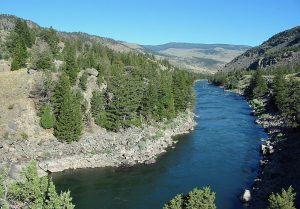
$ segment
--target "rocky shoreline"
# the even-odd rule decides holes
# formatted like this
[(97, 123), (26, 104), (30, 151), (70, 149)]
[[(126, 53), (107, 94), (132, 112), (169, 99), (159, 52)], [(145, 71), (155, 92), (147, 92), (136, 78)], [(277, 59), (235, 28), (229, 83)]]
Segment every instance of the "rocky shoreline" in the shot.
[(141, 128), (133, 127), (120, 131), (116, 133), (107, 131), (99, 127), (87, 130), (79, 141), (68, 144), (59, 142), (54, 138), (47, 140), (43, 140), (39, 141), (33, 140), (16, 141), (4, 142), (0, 151), (0, 168), (6, 163), (11, 163), (10, 176), (14, 179), (19, 178), (20, 171), (29, 161), (33, 159), (37, 160), (39, 167), (39, 174), (42, 176), (48, 173), (59, 172), (69, 169), (105, 167), (111, 167), (132, 166), (136, 164), (147, 164), (154, 163), (159, 155), (165, 152), (167, 148), (178, 142), (174, 138), (174, 136), (185, 134), (193, 130), (196, 124), (194, 119), (195, 115), (190, 111), (186, 111), (170, 122), (166, 123), (161, 123), (153, 125), (146, 125)]

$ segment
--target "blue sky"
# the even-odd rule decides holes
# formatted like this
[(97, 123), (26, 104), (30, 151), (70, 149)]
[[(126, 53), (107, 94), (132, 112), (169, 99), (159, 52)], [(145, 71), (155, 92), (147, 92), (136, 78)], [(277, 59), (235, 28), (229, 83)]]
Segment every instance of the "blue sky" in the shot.
[(160, 44), (170, 42), (215, 43), (245, 44), (253, 46), (258, 45), (265, 40), (278, 32), (300, 25), (300, 0), (97, 0), (13, 0), (0, 0), (0, 13), (16, 15), (23, 18), (32, 20), (42, 26), (47, 27), (52, 26), (56, 29), (64, 31), (79, 31), (125, 41), (142, 44)]

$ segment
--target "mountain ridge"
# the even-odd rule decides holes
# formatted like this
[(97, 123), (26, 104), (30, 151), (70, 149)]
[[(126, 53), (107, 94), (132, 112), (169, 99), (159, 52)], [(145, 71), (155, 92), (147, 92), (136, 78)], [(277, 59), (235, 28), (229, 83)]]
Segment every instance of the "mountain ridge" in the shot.
[(277, 67), (287, 65), (296, 65), (300, 64), (300, 25), (292, 28), (278, 33), (271, 37), (260, 45), (252, 48), (246, 51), (246, 52), (235, 58), (230, 62), (226, 64), (222, 70), (228, 71), (236, 69), (255, 70), (259, 69), (263, 69), (271, 67)]

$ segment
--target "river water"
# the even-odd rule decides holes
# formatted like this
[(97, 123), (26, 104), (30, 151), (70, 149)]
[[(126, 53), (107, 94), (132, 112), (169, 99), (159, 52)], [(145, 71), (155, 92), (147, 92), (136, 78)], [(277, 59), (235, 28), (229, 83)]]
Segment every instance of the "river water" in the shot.
[(174, 149), (169, 149), (168, 152), (159, 157), (157, 163), (150, 165), (142, 165), (124, 169), (112, 168), (86, 169), (57, 173), (52, 176), (58, 190), (70, 190), (77, 209), (159, 209), (170, 199), (178, 193), (186, 193), (196, 187), (210, 186), (217, 196), (216, 201), (218, 209), (228, 209), (243, 208), (237, 197), (244, 188), (249, 188), (258, 171), (260, 139), (267, 137), (263, 129), (254, 123), (254, 117), (250, 115), (251, 111), (245, 99), (234, 93), (226, 92), (222, 89), (209, 84), (205, 81), (198, 81), (195, 85), (196, 102), (195, 109), (197, 125), (194, 131), (186, 135), (177, 137), (178, 141)]

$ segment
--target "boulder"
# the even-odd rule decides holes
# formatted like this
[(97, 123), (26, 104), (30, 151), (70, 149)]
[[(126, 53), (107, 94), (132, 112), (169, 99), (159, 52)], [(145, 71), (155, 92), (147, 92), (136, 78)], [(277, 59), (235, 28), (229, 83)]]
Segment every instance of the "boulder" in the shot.
[(30, 75), (31, 75), (37, 72), (35, 69), (30, 69), (26, 71), (28, 72), (27, 73)]
[(240, 201), (243, 203), (248, 203), (251, 199), (251, 194), (250, 190), (247, 189), (246, 188), (240, 197)]
[(98, 71), (96, 69), (92, 68), (87, 68), (86, 71), (88, 74), (88, 75), (97, 77), (98, 75)]

